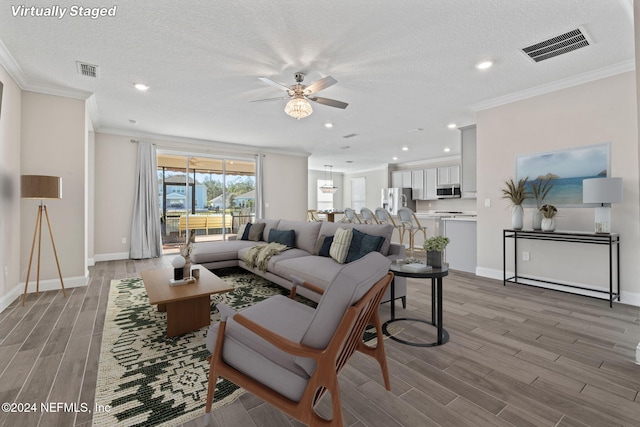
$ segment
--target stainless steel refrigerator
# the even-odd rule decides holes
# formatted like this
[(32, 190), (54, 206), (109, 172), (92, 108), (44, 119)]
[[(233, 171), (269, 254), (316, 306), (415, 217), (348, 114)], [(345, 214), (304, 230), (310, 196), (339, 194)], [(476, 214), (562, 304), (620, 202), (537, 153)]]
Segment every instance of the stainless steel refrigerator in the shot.
[(411, 188), (383, 188), (381, 191), (381, 206), (393, 215), (397, 215), (398, 208), (407, 207), (415, 212), (416, 208), (416, 204), (415, 200), (412, 200), (412, 192)]

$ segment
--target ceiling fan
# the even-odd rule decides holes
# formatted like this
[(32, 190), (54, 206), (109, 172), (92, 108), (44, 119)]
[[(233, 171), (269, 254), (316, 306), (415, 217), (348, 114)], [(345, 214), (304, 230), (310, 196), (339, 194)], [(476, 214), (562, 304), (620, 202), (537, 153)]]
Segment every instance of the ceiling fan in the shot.
[(288, 96), (251, 101), (256, 102), (290, 99), (285, 108), (285, 112), (292, 117), (299, 119), (306, 117), (314, 111), (307, 100), (321, 104), (337, 108), (345, 109), (348, 105), (348, 103), (332, 99), (314, 96), (316, 92), (318, 92), (337, 83), (333, 77), (327, 76), (307, 86), (303, 84), (305, 74), (301, 72), (297, 72), (294, 76), (297, 83), (289, 86), (274, 81), (265, 77), (258, 77), (265, 84), (287, 91)]

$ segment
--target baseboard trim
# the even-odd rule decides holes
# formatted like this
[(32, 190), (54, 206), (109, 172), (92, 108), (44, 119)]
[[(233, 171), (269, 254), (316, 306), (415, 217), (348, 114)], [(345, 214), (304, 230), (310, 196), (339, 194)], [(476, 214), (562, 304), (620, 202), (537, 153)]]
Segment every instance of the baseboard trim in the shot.
[[(640, 307), (640, 293), (632, 292), (628, 292), (621, 289), (620, 301), (615, 300), (614, 303), (620, 303)], [(502, 270), (492, 269), (481, 267), (476, 267), (476, 275), (479, 276), (502, 281), (504, 277)], [(599, 294), (579, 289), (570, 289), (571, 293), (603, 299), (604, 294)], [(567, 288), (550, 284), (530, 282), (536, 286), (547, 289), (556, 290), (567, 291)], [(567, 281), (563, 281), (564, 284), (576, 286), (590, 287), (595, 290), (608, 292), (608, 288), (600, 287)], [(541, 280), (555, 280), (546, 277), (530, 276), (530, 277)], [(512, 276), (513, 272), (507, 271), (507, 276)], [(522, 283), (526, 283), (526, 279), (522, 279)]]
[(95, 264), (95, 262), (98, 262), (106, 261), (121, 260), (125, 260), (130, 259), (130, 257), (129, 252), (122, 252), (120, 253), (111, 253), (99, 254), (95, 254), (93, 259)]
[[(21, 282), (0, 298), (0, 312), (4, 311), (14, 300), (23, 294), (25, 283)], [(74, 277), (63, 278), (65, 287), (67, 289), (84, 286), (87, 286), (88, 280), (88, 276), (78, 276)], [(40, 280), (39, 285), (39, 291), (41, 292), (53, 290), (61, 290), (60, 279), (48, 279), (46, 280)], [(30, 281), (29, 284), (28, 293), (35, 293), (36, 283), (35, 281)]]

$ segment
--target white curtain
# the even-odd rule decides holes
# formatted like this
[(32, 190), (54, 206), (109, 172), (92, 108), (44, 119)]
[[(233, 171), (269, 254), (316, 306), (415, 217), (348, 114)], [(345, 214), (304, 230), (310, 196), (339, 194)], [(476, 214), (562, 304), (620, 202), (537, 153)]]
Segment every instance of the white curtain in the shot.
[(159, 211), (159, 198), (157, 172), (157, 160), (155, 147), (150, 142), (140, 141), (138, 145), (138, 162), (135, 183), (136, 187), (131, 234), (131, 242), (130, 259), (141, 259), (162, 256), (162, 247)]
[(264, 158), (264, 154), (258, 154), (256, 157), (256, 184), (255, 193), (256, 207), (255, 205), (256, 213), (256, 219), (260, 218), (264, 218), (265, 211), (264, 208), (263, 178)]

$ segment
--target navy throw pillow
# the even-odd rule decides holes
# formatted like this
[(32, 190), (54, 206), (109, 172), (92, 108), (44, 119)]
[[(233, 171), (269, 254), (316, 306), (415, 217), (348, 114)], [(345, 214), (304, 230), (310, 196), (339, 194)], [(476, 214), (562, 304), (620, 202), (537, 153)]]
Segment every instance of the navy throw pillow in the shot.
[(240, 240), (248, 240), (248, 238), (251, 226), (252, 226), (252, 223), (247, 223), (242, 236)]
[(334, 236), (329, 236), (325, 237), (324, 241), (318, 253), (319, 256), (330, 257), (330, 249), (331, 245), (333, 242)]
[(273, 242), (282, 244), (292, 248), (295, 247), (295, 230), (280, 230), (272, 229), (269, 231), (268, 244)]
[(345, 263), (348, 263), (361, 258), (372, 251), (379, 251), (384, 242), (384, 237), (380, 236), (374, 236), (363, 233), (353, 228), (353, 235)]

